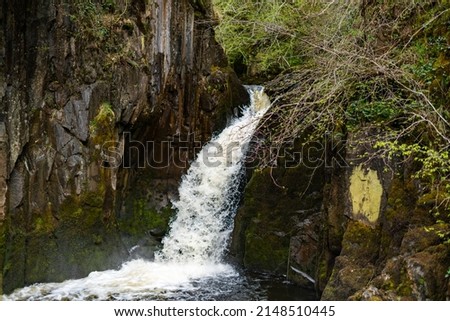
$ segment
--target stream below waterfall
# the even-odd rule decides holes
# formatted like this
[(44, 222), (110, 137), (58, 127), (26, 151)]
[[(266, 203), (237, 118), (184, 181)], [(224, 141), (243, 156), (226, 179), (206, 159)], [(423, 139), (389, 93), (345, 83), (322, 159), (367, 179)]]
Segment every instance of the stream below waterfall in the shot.
[(113, 270), (98, 272), (93, 272), (86, 278), (75, 280), (70, 280), (60, 283), (52, 283), (38, 284), (17, 290), (8, 296), (4, 296), (3, 300), (103, 300), (131, 300), (135, 301), (146, 300), (221, 301), (263, 301), (267, 300), (280, 301), (300, 300), (298, 301), (317, 300), (313, 290), (299, 287), (283, 279), (268, 275), (247, 274), (226, 264), (205, 265), (161, 264), (140, 260), (135, 260), (124, 264), (120, 270)]
[(162, 240), (163, 248), (157, 253), (153, 262), (140, 259), (127, 262), (120, 269), (92, 273), (86, 278), (55, 283), (36, 284), (14, 291), (11, 295), (3, 296), (3, 300), (281, 300), (317, 300), (313, 290), (303, 289), (287, 281), (271, 276), (245, 273), (238, 268), (224, 261), (233, 228), (233, 219), (238, 205), (240, 181), (243, 177), (245, 157), (248, 145), (259, 121), (270, 106), (270, 101), (261, 88), (249, 87), (251, 98), (251, 105), (243, 111), (243, 115), (236, 119), (200, 151), (187, 173), (183, 178), (179, 188), (179, 200), (172, 202), (177, 214), (170, 226), (170, 233)]

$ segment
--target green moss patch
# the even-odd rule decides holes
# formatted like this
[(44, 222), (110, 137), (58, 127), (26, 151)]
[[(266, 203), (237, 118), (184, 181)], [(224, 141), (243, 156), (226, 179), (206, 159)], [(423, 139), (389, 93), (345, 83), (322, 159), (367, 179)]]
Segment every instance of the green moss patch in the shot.
[(165, 233), (168, 229), (169, 222), (173, 215), (173, 209), (169, 206), (164, 208), (159, 211), (153, 208), (148, 206), (147, 202), (143, 199), (134, 199), (132, 201), (131, 212), (124, 218), (118, 219), (118, 226), (121, 231), (133, 236), (142, 236), (152, 230), (157, 230), (161, 234)]

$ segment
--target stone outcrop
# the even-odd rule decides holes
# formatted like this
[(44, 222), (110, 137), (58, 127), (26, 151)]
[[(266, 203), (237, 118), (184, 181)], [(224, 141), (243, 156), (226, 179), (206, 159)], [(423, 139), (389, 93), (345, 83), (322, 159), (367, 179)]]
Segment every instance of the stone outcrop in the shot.
[(6, 130), (5, 124), (2, 122), (0, 122), (0, 222), (4, 221), (6, 213), (6, 201), (7, 185), (6, 181), (8, 172), (8, 168), (7, 166), (8, 162), (7, 157), (8, 157), (7, 148), (7, 144), (8, 140)]
[[(150, 256), (156, 242), (149, 231), (164, 230), (171, 213), (168, 200), (176, 191), (177, 182), (200, 144), (225, 125), (234, 108), (248, 101), (247, 93), (227, 64), (223, 51), (214, 39), (210, 1), (166, 0), (142, 1), (111, 1), (21, 0), (4, 2), (0, 7), (0, 69), (0, 268), (3, 272), (3, 289), (8, 292), (17, 287), (36, 282), (56, 281), (84, 276), (91, 271), (116, 267), (128, 257), (131, 245), (140, 244), (140, 256)], [(157, 166), (160, 159), (167, 166)]]
[[(304, 162), (294, 165), (296, 159), (286, 155), (280, 167), (271, 169), (257, 170), (249, 174), (249, 181), (244, 189), (242, 202), (235, 219), (235, 226), (232, 247), (232, 252), (245, 267), (251, 270), (287, 275), (291, 279), (306, 287), (314, 287), (316, 268), (321, 246), (322, 227), (321, 222), (325, 218), (322, 206), (323, 191), (325, 180), (325, 162), (316, 167)], [(302, 148), (299, 141), (294, 143), (291, 155), (301, 155)], [(312, 159), (320, 157), (322, 150), (314, 150), (314, 154), (310, 155)]]
[[(444, 245), (438, 235), (437, 231), (449, 228), (445, 225), (436, 225), (428, 207), (424, 205), (418, 196), (420, 193), (412, 180), (392, 179), (383, 176), (383, 167), (373, 166), (371, 170), (375, 170), (383, 187), (383, 201), (380, 207), (380, 217), (375, 221), (368, 221), (362, 217), (354, 217), (355, 207), (347, 207), (347, 212), (351, 215), (347, 223), (341, 244), (342, 248), (333, 265), (328, 271), (331, 275), (322, 280), (322, 284), (327, 284), (323, 288), (322, 300), (445, 300), (447, 296), (448, 281), (445, 275), (450, 263), (450, 250), (448, 245)], [(353, 175), (362, 168), (355, 167), (350, 169), (349, 175)], [(378, 197), (376, 189), (369, 197)], [(349, 203), (356, 202), (351, 197)]]
[[(303, 286), (314, 287), (321, 300), (446, 300), (449, 296), (449, 280), (446, 274), (450, 266), (450, 246), (438, 235), (446, 235), (450, 228), (445, 222), (436, 223), (436, 219), (431, 213), (436, 197), (412, 175), (417, 168), (407, 162), (399, 165), (392, 160), (378, 157), (369, 158), (364, 155), (375, 155), (373, 148), (379, 129), (362, 127), (344, 135), (345, 139), (337, 143), (340, 147), (333, 150), (328, 148), (334, 144), (323, 142), (325, 152), (319, 151), (312, 159), (322, 158), (321, 166), (311, 167), (299, 161), (296, 167), (286, 166), (286, 156), (281, 153), (275, 168), (251, 172), (236, 219), (233, 251), (247, 269), (279, 274)], [(295, 99), (296, 88), (295, 75), (284, 75), (270, 84), (267, 90), (273, 90), (271, 98), (286, 104), (286, 99)], [(294, 147), (293, 151), (307, 161), (311, 155), (300, 153), (303, 149)], [(282, 85), (286, 79), (292, 83), (289, 87)], [(343, 160), (339, 163), (331, 162), (329, 158)], [(273, 84), (282, 88), (272, 88)]]

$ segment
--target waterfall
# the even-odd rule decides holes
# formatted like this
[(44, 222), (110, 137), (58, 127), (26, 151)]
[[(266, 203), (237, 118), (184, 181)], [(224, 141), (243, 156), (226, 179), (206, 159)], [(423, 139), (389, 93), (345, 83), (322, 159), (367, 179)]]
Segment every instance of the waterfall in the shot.
[(164, 248), (157, 257), (157, 261), (186, 262), (210, 262), (219, 263), (226, 249), (227, 242), (232, 231), (232, 224), (237, 205), (238, 189), (241, 180), (244, 158), (250, 140), (260, 119), (269, 106), (269, 101), (266, 95), (258, 88), (250, 87), (251, 101), (250, 107), (244, 110), (243, 116), (235, 120), (199, 152), (196, 159), (183, 179), (179, 188), (179, 200), (173, 203), (177, 213), (176, 219), (172, 222), (169, 235), (163, 241)]
[[(233, 218), (237, 207), (238, 191), (248, 145), (259, 122), (270, 105), (269, 98), (264, 93), (261, 87), (252, 86), (248, 88), (251, 99), (251, 105), (245, 108), (241, 117), (233, 120), (223, 131), (203, 147), (183, 178), (179, 188), (179, 200), (172, 202), (177, 214), (170, 226), (170, 232), (163, 240), (163, 248), (156, 256), (154, 262), (136, 260), (125, 263), (120, 270), (93, 272), (86, 278), (56, 283), (36, 284), (16, 291), (9, 296), (2, 296), (7, 300), (116, 300), (163, 299), (189, 299), (192, 292), (200, 287), (205, 291), (214, 291), (204, 297), (209, 299), (240, 282), (239, 275), (233, 267), (222, 262), (233, 227)], [(243, 290), (234, 288), (237, 293)], [(216, 288), (210, 285), (217, 284)]]

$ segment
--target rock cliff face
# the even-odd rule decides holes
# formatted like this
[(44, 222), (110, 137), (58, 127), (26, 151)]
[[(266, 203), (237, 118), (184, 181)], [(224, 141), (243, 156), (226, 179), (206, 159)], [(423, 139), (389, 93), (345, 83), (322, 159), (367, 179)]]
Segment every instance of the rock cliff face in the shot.
[[(343, 232), (340, 245), (340, 250), (335, 259), (333, 266), (329, 265), (325, 273), (319, 275), (323, 300), (445, 300), (449, 295), (449, 284), (446, 274), (450, 261), (450, 247), (442, 243), (437, 231), (449, 229), (446, 224), (436, 224), (435, 219), (431, 213), (432, 203), (427, 204), (426, 199), (434, 198), (410, 176), (414, 169), (409, 166), (399, 167), (393, 172), (386, 170), (389, 162), (363, 160), (361, 163), (352, 165), (340, 176), (336, 177), (330, 181), (330, 187), (339, 183), (335, 180), (346, 180), (344, 212), (335, 211), (336, 203), (329, 198), (327, 216), (341, 217), (342, 227), (328, 225), (329, 231), (338, 229)], [(365, 134), (360, 133), (360, 137), (350, 137), (350, 142), (356, 145)], [(359, 148), (358, 153), (368, 149)]]
[(0, 284), (6, 293), (17, 287), (36, 282), (56, 281), (83, 276), (94, 270), (116, 267), (129, 256), (129, 248), (138, 242), (141, 246), (141, 255), (150, 255), (155, 242), (148, 233), (162, 234), (171, 213), (167, 198), (176, 191), (176, 184), (198, 146), (224, 125), (234, 108), (248, 101), (246, 92), (228, 66), (222, 50), (214, 40), (210, 1), (166, 0), (142, 1), (112, 1), (20, 0), (3, 2), (0, 6), (0, 147), (0, 269)]
[[(317, 255), (320, 249), (320, 237), (322, 230), (321, 223), (324, 218), (322, 207), (325, 176), (325, 164), (296, 163), (300, 158), (293, 159), (286, 155), (280, 159), (280, 166), (272, 169), (268, 168), (261, 171), (257, 170), (252, 173), (245, 188), (242, 202), (235, 219), (235, 226), (231, 252), (249, 269), (287, 275), (292, 279), (305, 286), (310, 286), (311, 282), (308, 278), (314, 278)], [(299, 142), (294, 142), (292, 154), (301, 155), (301, 150)], [(314, 150), (310, 159), (321, 157), (321, 150)], [(300, 265), (303, 275), (297, 276)]]
[[(255, 138), (255, 145), (265, 149), (265, 169), (253, 172), (249, 179), (236, 219), (233, 251), (246, 267), (255, 270), (281, 274), (302, 285), (314, 287), (322, 300), (445, 300), (450, 298), (450, 225), (447, 163), (441, 161), (448, 159), (450, 82), (450, 42), (448, 1), (362, 1), (335, 2), (317, 9), (318, 19), (309, 20), (318, 2), (305, 4), (305, 21), (294, 38), (297, 64), (266, 84), (266, 90), (274, 103), (270, 117)], [(417, 114), (426, 114), (428, 126), (417, 126)], [(296, 139), (284, 152), (276, 149), (288, 139)], [(302, 146), (302, 139), (316, 147), (309, 151)], [(421, 148), (438, 160), (435, 164), (431, 157), (421, 155)], [(277, 152), (275, 157), (267, 157), (270, 147)], [(319, 160), (312, 168), (303, 161)], [(295, 154), (298, 165), (287, 162)], [(294, 11), (302, 7), (303, 3), (292, 6)], [(252, 17), (253, 21), (264, 21), (262, 17)], [(265, 53), (265, 44), (262, 40), (261, 53)], [(437, 117), (445, 124), (439, 127)], [(410, 109), (410, 100), (416, 107)], [(290, 19), (287, 12), (282, 18)], [(435, 117), (439, 112), (446, 116)]]
[[(236, 218), (233, 251), (247, 269), (284, 275), (300, 285), (315, 288), (320, 298), (324, 300), (445, 300), (449, 298), (450, 283), (446, 274), (450, 264), (450, 248), (437, 234), (449, 231), (448, 223), (437, 223), (431, 212), (436, 196), (414, 178), (415, 165), (410, 163), (395, 165), (392, 160), (377, 157), (369, 158), (363, 155), (373, 155), (374, 138), (378, 137), (376, 130), (364, 127), (347, 134), (336, 143), (325, 140), (318, 145), (323, 147), (310, 149), (300, 146), (301, 139), (288, 149), (289, 153), (279, 156), (277, 167), (253, 172), (245, 189), (243, 199)], [(285, 103), (301, 83), (280, 91), (276, 86), (288, 79), (292, 82), (295, 75), (287, 74), (271, 82), (267, 88), (272, 98), (277, 98), (277, 103)], [(285, 162), (295, 155), (296, 162)], [(315, 164), (309, 164), (307, 160), (316, 160)]]

